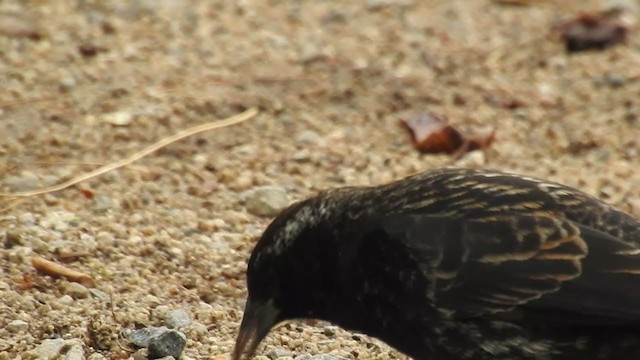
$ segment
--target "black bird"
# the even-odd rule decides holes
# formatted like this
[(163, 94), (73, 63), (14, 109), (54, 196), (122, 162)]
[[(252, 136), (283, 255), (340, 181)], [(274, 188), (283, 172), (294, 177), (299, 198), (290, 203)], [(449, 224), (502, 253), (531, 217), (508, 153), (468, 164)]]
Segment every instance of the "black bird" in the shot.
[(460, 169), (443, 169), (419, 174), (385, 185), (373, 187), (351, 187), (326, 191), (291, 206), (270, 224), (255, 247), (248, 264), (247, 277), (249, 295), (233, 355), (234, 360), (251, 355), (273, 326), (283, 321), (304, 318), (319, 319), (378, 338), (415, 359), (426, 360), (471, 359), (475, 360), (640, 359), (640, 221), (578, 190), (548, 181), (500, 172)]

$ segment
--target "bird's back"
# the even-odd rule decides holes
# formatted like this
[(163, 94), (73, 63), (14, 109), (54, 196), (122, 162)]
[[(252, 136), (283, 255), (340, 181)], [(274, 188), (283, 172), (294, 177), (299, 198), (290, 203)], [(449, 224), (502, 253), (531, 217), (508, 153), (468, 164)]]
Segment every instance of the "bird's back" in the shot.
[[(598, 359), (616, 359), (631, 355), (640, 357), (640, 278), (640, 223), (632, 217), (580, 191), (551, 182), (515, 175), (489, 171), (445, 169), (416, 175), (394, 183), (362, 191), (357, 202), (360, 209), (349, 214), (349, 218), (369, 218), (370, 229), (363, 237), (363, 245), (351, 250), (351, 255), (374, 270), (376, 262), (394, 268), (398, 279), (415, 279), (416, 274), (423, 277), (425, 293), (401, 282), (396, 292), (406, 292), (386, 302), (386, 312), (400, 318), (403, 310), (419, 318), (406, 317), (404, 323), (411, 331), (397, 339), (389, 333), (387, 340), (420, 360), (422, 354), (435, 354), (437, 359)], [(392, 261), (393, 243), (408, 261)], [(384, 338), (384, 329), (379, 329), (377, 336)], [(380, 269), (378, 277), (390, 276)]]

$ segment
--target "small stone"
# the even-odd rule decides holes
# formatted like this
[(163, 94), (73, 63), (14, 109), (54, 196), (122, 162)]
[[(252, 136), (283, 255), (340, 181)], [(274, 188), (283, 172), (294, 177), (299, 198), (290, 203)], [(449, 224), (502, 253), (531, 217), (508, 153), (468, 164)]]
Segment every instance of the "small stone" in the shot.
[(62, 339), (47, 339), (42, 341), (42, 343), (35, 348), (24, 353), (23, 355), (23, 359), (40, 360), (52, 360), (58, 357), (65, 345), (65, 341)]
[(37, 220), (36, 216), (32, 213), (24, 213), (20, 215), (19, 214), (18, 220), (23, 224), (28, 226), (32, 226), (36, 224)]
[(158, 336), (151, 338), (148, 345), (149, 355), (149, 359), (156, 359), (168, 356), (172, 356), (177, 359), (179, 359), (187, 340), (185, 335), (175, 330), (169, 330)]
[(66, 294), (68, 295), (64, 295), (58, 299), (58, 303), (62, 305), (68, 305), (72, 304), (74, 300), (73, 299), (70, 295)]
[(133, 119), (133, 113), (126, 111), (117, 111), (119, 112), (108, 113), (103, 116), (103, 121), (111, 124), (117, 126), (126, 126), (130, 125)]
[(190, 317), (187, 311), (183, 309), (175, 309), (167, 312), (165, 316), (165, 325), (169, 328), (178, 328), (182, 327), (187, 326), (191, 323)]
[(148, 347), (150, 342), (152, 338), (157, 337), (169, 331), (169, 328), (162, 326), (164, 327), (149, 327), (133, 330), (124, 330), (123, 334), (125, 338), (135, 345), (139, 347)]
[(302, 150), (304, 151), (299, 151), (293, 154), (291, 158), (294, 161), (300, 163), (308, 162), (311, 158), (311, 156), (308, 151), (306, 151)]
[(267, 352), (266, 356), (273, 360), (285, 357), (290, 357), (294, 354), (290, 351), (285, 349), (280, 348), (276, 348)]
[(485, 153), (482, 151), (471, 151), (463, 156), (463, 157), (456, 161), (455, 165), (461, 167), (477, 168), (481, 168), (485, 164), (486, 160)]
[(148, 350), (145, 348), (144, 348), (136, 351), (132, 356), (133, 360), (147, 360), (148, 358)]
[(4, 237), (4, 248), (6, 249), (10, 249), (16, 246), (25, 245), (25, 244), (22, 238), (19, 234), (10, 232), (7, 232)]
[(11, 332), (15, 333), (26, 332), (29, 330), (29, 325), (27, 322), (20, 320), (13, 320), (9, 324), (8, 323), (6, 328)]
[(36, 189), (40, 187), (40, 179), (35, 173), (25, 172), (18, 176), (11, 176), (4, 179), (4, 184), (8, 186), (11, 191), (19, 192), (32, 190)]
[(345, 360), (344, 358), (335, 356), (330, 354), (321, 354), (315, 355), (303, 354), (305, 355), (300, 355), (295, 358), (295, 360)]
[(321, 137), (317, 132), (310, 130), (306, 130), (297, 134), (296, 138), (295, 139), (295, 144), (299, 146), (303, 146), (316, 145), (320, 143), (321, 141)]
[(117, 204), (111, 197), (104, 195), (100, 195), (96, 196), (93, 202), (93, 209), (100, 212), (105, 211), (115, 208)]
[(618, 88), (622, 87), (626, 84), (627, 80), (623, 75), (617, 74), (606, 74), (596, 81), (597, 84), (607, 86), (613, 88)]
[(72, 282), (66, 282), (61, 285), (62, 291), (70, 296), (75, 299), (83, 299), (89, 297), (90, 293), (89, 289), (82, 285), (78, 283)]
[(408, 7), (413, 5), (413, 0), (367, 0), (366, 5), (367, 9), (372, 10), (378, 10), (385, 7), (397, 6), (398, 7)]
[(105, 360), (106, 358), (102, 355), (98, 353), (94, 353), (89, 356), (87, 360)]
[(248, 211), (253, 214), (259, 216), (275, 216), (284, 208), (288, 205), (288, 200), (286, 191), (283, 188), (274, 186), (265, 186), (261, 187), (255, 188), (245, 193), (245, 205)]
[(106, 293), (105, 292), (98, 289), (92, 288), (88, 290), (89, 291), (93, 297), (98, 299), (103, 302), (107, 302), (110, 300), (110, 296)]
[(77, 344), (71, 346), (69, 350), (65, 355), (64, 360), (85, 360), (84, 353), (82, 346), (83, 345)]

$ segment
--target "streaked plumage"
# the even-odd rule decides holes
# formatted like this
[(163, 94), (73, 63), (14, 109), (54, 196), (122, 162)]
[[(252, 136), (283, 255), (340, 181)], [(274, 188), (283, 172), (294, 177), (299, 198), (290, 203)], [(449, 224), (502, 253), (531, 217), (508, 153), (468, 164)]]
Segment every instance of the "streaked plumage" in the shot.
[(459, 169), (444, 169), (419, 174), (382, 186), (330, 190), (293, 205), (276, 218), (264, 233), (251, 255), (247, 272), (249, 296), (234, 355), (237, 360), (245, 353), (251, 353), (272, 327), (282, 321), (300, 318), (317, 318), (376, 337), (417, 360), (468, 359), (481, 360), (640, 359), (640, 221), (578, 190), (551, 182), (500, 172)]

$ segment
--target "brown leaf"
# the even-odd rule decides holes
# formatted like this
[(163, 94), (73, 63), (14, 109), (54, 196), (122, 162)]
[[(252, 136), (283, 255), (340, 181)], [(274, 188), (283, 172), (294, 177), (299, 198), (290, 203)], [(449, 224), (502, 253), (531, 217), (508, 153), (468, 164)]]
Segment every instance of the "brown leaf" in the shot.
[(481, 150), (487, 148), (495, 141), (496, 133), (495, 128), (491, 127), (486, 127), (473, 134), (465, 139), (468, 143), (468, 151)]
[(84, 57), (93, 57), (97, 55), (98, 53), (106, 51), (107, 49), (103, 47), (101, 47), (91, 43), (83, 43), (78, 46), (78, 50), (80, 54)]
[(431, 114), (424, 113), (418, 116), (413, 116), (401, 119), (401, 123), (411, 134), (414, 147), (421, 152), (432, 153), (446, 153), (451, 154), (456, 152), (464, 143), (464, 137), (452, 126), (444, 119)]
[(77, 282), (87, 287), (94, 287), (94, 281), (91, 276), (53, 262), (40, 257), (32, 258), (32, 266), (39, 272), (52, 276), (59, 277), (63, 277), (70, 281)]
[(93, 199), (95, 196), (94, 192), (92, 190), (86, 189), (80, 189), (80, 193), (86, 198), (89, 199)]
[(568, 52), (576, 52), (590, 50), (601, 50), (625, 41), (627, 34), (627, 28), (623, 25), (612, 20), (601, 14), (581, 14), (575, 18), (564, 23), (560, 27), (560, 32)]
[(409, 116), (401, 119), (401, 125), (411, 133), (414, 147), (421, 152), (430, 153), (446, 153), (458, 158), (471, 151), (484, 149), (491, 145), (495, 139), (495, 129), (490, 126), (470, 136), (466, 137), (443, 118), (430, 114), (423, 114), (419, 116)]

